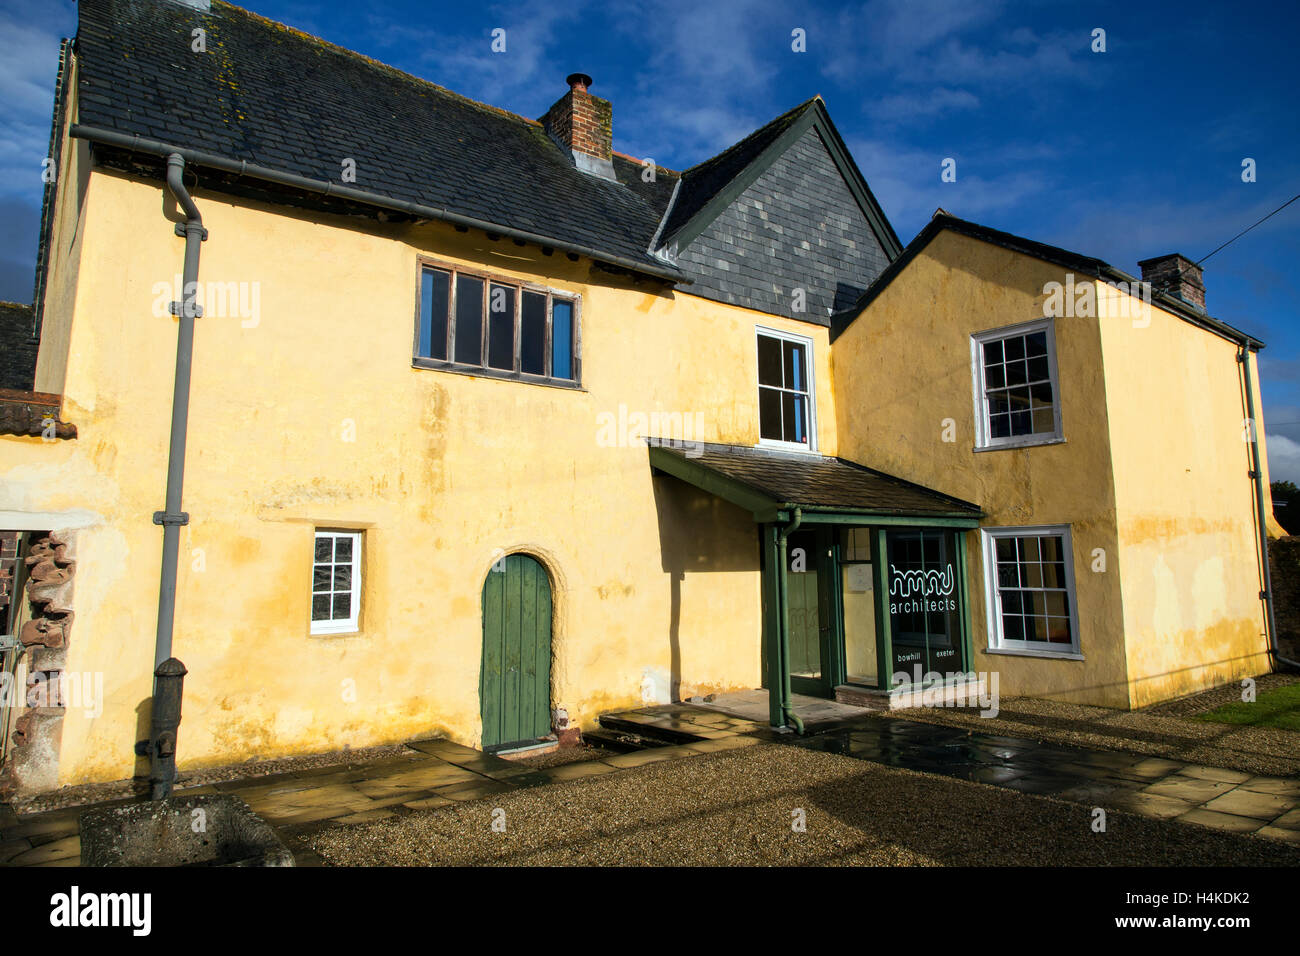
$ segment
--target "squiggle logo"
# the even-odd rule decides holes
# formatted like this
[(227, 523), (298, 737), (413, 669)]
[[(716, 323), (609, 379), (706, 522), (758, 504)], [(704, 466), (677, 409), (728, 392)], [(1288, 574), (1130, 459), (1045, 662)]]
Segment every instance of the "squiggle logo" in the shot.
[(891, 596), (900, 597), (948, 595), (952, 593), (954, 584), (953, 566), (948, 564), (942, 573), (934, 569), (901, 571), (891, 564), (890, 569), (893, 576), (890, 591)]

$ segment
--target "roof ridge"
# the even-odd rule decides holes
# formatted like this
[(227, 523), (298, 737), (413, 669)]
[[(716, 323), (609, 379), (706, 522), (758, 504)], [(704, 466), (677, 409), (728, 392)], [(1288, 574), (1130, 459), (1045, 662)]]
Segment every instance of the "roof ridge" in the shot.
[(775, 125), (810, 107), (813, 103), (823, 98), (818, 94), (788, 110), (759, 127), (743, 138), (720, 152), (684, 170), (682, 174), (684, 176), (725, 157), (761, 135)]

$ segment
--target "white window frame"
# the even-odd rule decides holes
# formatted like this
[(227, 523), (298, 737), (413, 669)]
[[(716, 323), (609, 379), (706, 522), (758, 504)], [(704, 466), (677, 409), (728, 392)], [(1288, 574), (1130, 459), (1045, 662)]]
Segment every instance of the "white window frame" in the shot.
[[(756, 382), (758, 375), (758, 343), (760, 337), (770, 337), (799, 344), (805, 347), (808, 408), (808, 427), (809, 442), (805, 444), (781, 440), (762, 438), (761, 402), (758, 409), (759, 447), (764, 447), (815, 453), (818, 447), (817, 436), (816, 385), (814, 376), (813, 341), (810, 337), (769, 327), (755, 326), (755, 360)], [(772, 387), (759, 384), (756, 389)], [(759, 395), (754, 397), (758, 401)]]
[[(1043, 525), (1035, 526), (981, 528), (988, 652), (1076, 660), (1083, 660), (1080, 641), (1077, 594), (1073, 560), (1073, 547), (1070, 525)], [(1062, 541), (1072, 643), (1067, 646), (1034, 641), (1008, 640), (1003, 636), (1001, 598), (998, 586), (996, 544), (999, 538), (1059, 535)], [(1017, 590), (1037, 590), (1032, 588), (1020, 588)]]
[(361, 585), (363, 556), (363, 532), (344, 529), (316, 529), (313, 538), (312, 563), (313, 574), (312, 578), (311, 595), (316, 593), (314, 589), (315, 545), (322, 538), (328, 537), (332, 540), (339, 538), (352, 538), (352, 566), (353, 572), (351, 576), (351, 617), (345, 620), (316, 621), (310, 618), (310, 601), (309, 609), (310, 633), (314, 635), (321, 634), (331, 634), (354, 633), (359, 631)]
[[(1054, 329), (1054, 322), (1049, 318), (974, 333), (971, 337), (971, 365), (975, 416), (976, 450), (1025, 447), (1064, 442), (1062, 425), (1061, 400)], [(1027, 335), (1040, 330), (1046, 333), (1048, 367), (1053, 396), (1053, 432), (992, 438), (984, 377), (983, 346), (989, 342), (1012, 337)]]

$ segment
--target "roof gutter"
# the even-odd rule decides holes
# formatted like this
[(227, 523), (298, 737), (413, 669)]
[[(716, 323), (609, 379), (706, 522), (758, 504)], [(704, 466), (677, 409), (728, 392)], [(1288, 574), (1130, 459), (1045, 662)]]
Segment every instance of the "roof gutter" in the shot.
[(606, 264), (679, 284), (689, 283), (690, 279), (674, 267), (643, 263), (578, 244), (568, 243), (538, 234), (469, 217), (445, 209), (388, 197), (381, 194), (276, 170), (202, 150), (187, 148), (141, 136), (74, 123), (69, 129), (72, 137), (136, 152), (166, 157), (176, 153), (189, 163), (306, 191), (475, 229), (587, 257)]

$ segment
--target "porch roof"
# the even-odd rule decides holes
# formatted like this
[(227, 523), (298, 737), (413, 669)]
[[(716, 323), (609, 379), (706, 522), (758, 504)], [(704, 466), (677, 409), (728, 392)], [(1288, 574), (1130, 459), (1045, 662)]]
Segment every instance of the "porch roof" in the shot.
[(653, 444), (649, 449), (651, 466), (754, 513), (756, 521), (786, 520), (796, 507), (802, 510), (804, 522), (850, 523), (867, 519), (915, 519), (920, 522), (976, 527), (983, 513), (978, 506), (848, 460), (800, 452), (788, 452), (743, 446), (706, 443)]

